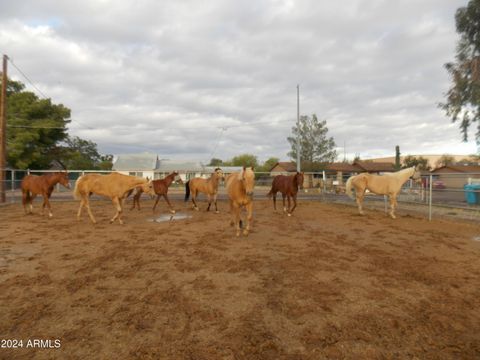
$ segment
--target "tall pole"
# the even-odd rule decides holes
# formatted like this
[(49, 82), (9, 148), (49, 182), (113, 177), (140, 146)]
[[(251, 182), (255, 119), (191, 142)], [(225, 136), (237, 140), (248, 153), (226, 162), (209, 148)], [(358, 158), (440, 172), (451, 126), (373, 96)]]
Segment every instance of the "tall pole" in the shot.
[(300, 153), (300, 109), (299, 90), (299, 85), (297, 85), (297, 137), (296, 141), (297, 163), (297, 172), (301, 172), (300, 160), (301, 162)]
[(6, 196), (5, 192), (6, 184), (6, 108), (7, 104), (6, 100), (7, 78), (7, 62), (8, 58), (7, 55), (3, 55), (2, 87), (1, 90), (0, 113), (0, 203), (6, 202)]

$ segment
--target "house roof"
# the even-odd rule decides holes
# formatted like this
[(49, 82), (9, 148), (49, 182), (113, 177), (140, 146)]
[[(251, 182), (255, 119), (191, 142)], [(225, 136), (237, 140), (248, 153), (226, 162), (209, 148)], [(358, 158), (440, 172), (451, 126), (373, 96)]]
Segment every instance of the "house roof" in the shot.
[(294, 162), (278, 162), (269, 170), (271, 171), (276, 167), (278, 166), (283, 168), (285, 170), (283, 171), (292, 172), (296, 172), (297, 170), (296, 163)]
[(204, 172), (204, 166), (199, 162), (192, 161), (176, 160), (160, 160), (159, 165), (156, 170), (160, 172), (184, 171), (199, 172)]
[(374, 172), (391, 172), (395, 171), (394, 165), (392, 163), (388, 162), (379, 162), (361, 161), (357, 160), (359, 161), (355, 161), (353, 165), (355, 165), (362, 169), (361, 171)]
[(451, 172), (470, 173), (480, 173), (480, 166), (478, 165), (465, 165), (467, 166), (459, 165), (445, 165), (447, 166), (442, 166), (432, 171), (432, 173), (441, 172), (441, 170), (451, 170)]
[(121, 171), (122, 170), (141, 170), (146, 171), (151, 170), (155, 170), (159, 167), (159, 162), (158, 155), (153, 153), (143, 152), (145, 153), (131, 154), (121, 154), (117, 155), (112, 167), (113, 170)]
[(361, 168), (353, 164), (345, 163), (346, 162), (342, 162), (338, 163), (332, 163), (327, 165), (326, 170), (349, 173), (350, 172), (359, 172), (363, 171)]

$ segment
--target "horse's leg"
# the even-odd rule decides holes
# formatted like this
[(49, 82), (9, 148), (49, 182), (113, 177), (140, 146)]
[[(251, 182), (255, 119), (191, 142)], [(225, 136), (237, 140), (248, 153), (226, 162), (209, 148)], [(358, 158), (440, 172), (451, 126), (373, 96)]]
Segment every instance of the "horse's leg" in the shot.
[(79, 209), (77, 213), (77, 220), (80, 220), (83, 206), (84, 206), (85, 200), (84, 202), (84, 198), (83, 195), (80, 201), (80, 204)]
[(236, 235), (237, 237), (240, 236), (240, 231), (241, 229), (240, 224), (241, 222), (240, 217), (240, 213), (241, 209), (239, 205), (235, 204), (233, 204), (234, 221), (236, 230)]
[(206, 208), (207, 213), (210, 209), (211, 205), (211, 199), (212, 201), (211, 196), (208, 192), (207, 194), (208, 204), (207, 210)]
[(358, 207), (358, 208), (360, 215), (364, 215), (364, 212), (362, 206), (363, 201), (365, 193), (365, 190), (361, 191), (357, 191), (356, 189), (356, 200)]
[(176, 212), (170, 202), (167, 194), (165, 194), (167, 193), (163, 194), (163, 196), (167, 203), (170, 209), (170, 213), (175, 214)]
[(287, 212), (288, 216), (291, 216), (291, 209), (290, 211), (291, 205), (291, 198), (290, 194), (287, 194), (287, 198), (288, 204)]
[(140, 210), (139, 200), (140, 194), (138, 192), (134, 192), (133, 201), (132, 207), (129, 209), (131, 210), (135, 209), (137, 206), (138, 203), (138, 210)]
[(26, 206), (28, 202), (29, 203), (30, 198), (28, 190), (27, 191), (23, 190), (22, 191), (22, 202), (24, 209), (25, 214), (29, 214), (28, 213)]
[(273, 192), (272, 195), (273, 201), (274, 211), (276, 211), (276, 197), (277, 193), (275, 192)]
[(282, 193), (283, 207), (283, 211), (286, 212), (287, 210), (285, 203), (285, 200), (286, 194)]
[(122, 209), (119, 198), (115, 197), (113, 199), (112, 197), (112, 202), (116, 208), (117, 211), (113, 218), (110, 221), (110, 223), (112, 223), (117, 219), (118, 219), (120, 224), (123, 224), (123, 222), (121, 218)]
[(159, 201), (160, 197), (160, 195), (157, 195), (157, 197), (152, 210), (154, 212)]
[(217, 205), (217, 194), (216, 192), (213, 196), (213, 198), (215, 206), (215, 213), (217, 214), (219, 213)]
[(48, 208), (49, 214), (49, 218), (53, 217), (53, 215), (51, 211), (51, 206), (49, 200), (50, 194), (46, 193), (44, 193), (43, 196), (42, 214), (43, 215), (45, 208), (46, 205)]
[(391, 206), (390, 215), (392, 219), (394, 219), (396, 218), (395, 213), (394, 215), (396, 204), (397, 206), (396, 195), (398, 194), (391, 194), (389, 195), (390, 203), (390, 208)]
[(89, 201), (89, 195), (84, 195), (83, 197), (85, 206), (86, 206), (88, 214), (92, 222), (92, 223), (96, 224), (96, 221), (90, 208)]
[(250, 224), (252, 219), (253, 207), (253, 203), (251, 200), (249, 203), (245, 205), (247, 212), (246, 223), (246, 227), (243, 232), (243, 235), (247, 236), (250, 230)]
[(290, 216), (291, 216), (293, 212), (297, 205), (297, 200), (296, 202), (297, 194), (293, 194), (295, 195), (292, 195), (293, 203), (293, 208), (290, 210), (289, 215)]
[(193, 207), (194, 209), (198, 211), (199, 209), (196, 202), (196, 197), (198, 193), (196, 189), (192, 191), (192, 201), (194, 206)]

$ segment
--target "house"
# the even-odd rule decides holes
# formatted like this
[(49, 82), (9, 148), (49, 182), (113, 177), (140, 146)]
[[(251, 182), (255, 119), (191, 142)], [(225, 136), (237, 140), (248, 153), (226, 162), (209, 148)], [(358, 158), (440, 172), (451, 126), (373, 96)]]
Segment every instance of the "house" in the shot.
[(296, 163), (294, 162), (277, 162), (270, 170), (270, 176), (274, 176), (282, 174), (287, 175), (292, 173), (296, 173), (297, 169)]
[(474, 183), (480, 183), (480, 166), (476, 165), (470, 165), (466, 166), (458, 165), (448, 165), (437, 168), (430, 173), (433, 175), (433, 186), (441, 188), (452, 188), (463, 189), (464, 185)]
[(115, 156), (113, 163), (112, 170), (116, 171), (122, 174), (141, 177), (153, 179), (159, 176), (155, 177), (155, 173), (158, 171), (160, 164), (159, 155), (147, 152), (142, 153), (130, 154), (120, 154)]

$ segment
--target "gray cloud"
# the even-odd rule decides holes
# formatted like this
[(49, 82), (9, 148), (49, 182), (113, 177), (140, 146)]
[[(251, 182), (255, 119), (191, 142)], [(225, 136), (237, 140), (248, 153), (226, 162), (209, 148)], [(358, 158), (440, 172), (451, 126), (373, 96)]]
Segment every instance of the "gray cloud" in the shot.
[[(436, 108), (450, 84), (443, 64), (453, 59), (456, 41), (454, 14), (457, 8), (465, 5), (463, 0), (388, 1), (382, 0), (330, 2), (282, 0), (260, 1), (136, 1), (98, 1), (68, 2), (26, 1), (3, 4), (0, 16), (0, 47), (55, 103), (62, 103), (72, 109), (71, 133), (95, 141), (103, 152), (119, 153), (151, 150), (166, 158), (189, 158), (206, 161), (212, 156), (226, 159), (240, 153), (251, 152), (263, 159), (274, 156), (286, 159), (289, 146), (286, 139), (296, 118), (296, 84), (301, 83), (301, 114), (316, 114), (327, 121), (329, 132), (335, 139), (341, 153), (345, 142), (348, 155), (375, 156), (392, 155), (395, 145), (400, 145), (403, 153), (470, 153), (475, 151), (474, 143), (461, 144), (459, 130)], [(10, 76), (24, 81), (13, 68)]]

